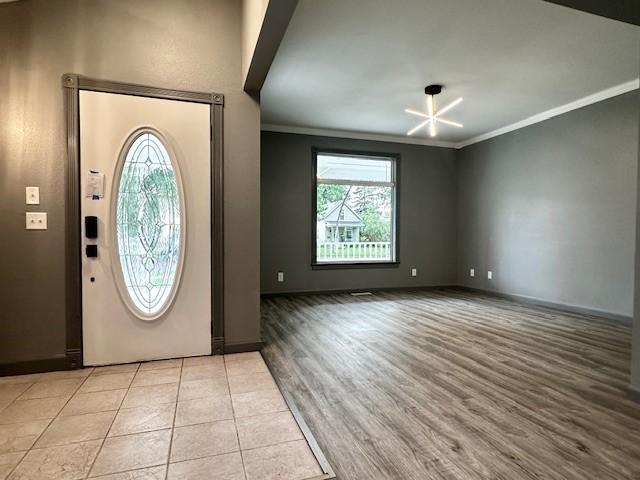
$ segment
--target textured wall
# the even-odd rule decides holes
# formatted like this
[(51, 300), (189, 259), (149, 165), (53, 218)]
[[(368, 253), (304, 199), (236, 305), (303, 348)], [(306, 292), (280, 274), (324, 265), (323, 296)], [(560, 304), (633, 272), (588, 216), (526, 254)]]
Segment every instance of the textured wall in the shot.
[[(633, 303), (636, 200), (636, 177), (638, 158), (638, 91), (631, 92), (465, 148), (459, 152), (458, 213), (458, 279), (461, 284), (628, 316), (632, 315)], [(467, 270), (473, 266), (477, 276), (471, 279)], [(493, 280), (487, 280), (486, 270), (493, 270)]]
[[(299, 291), (440, 285), (451, 285), (455, 279), (455, 185), (456, 179), (455, 150), (422, 146), (278, 133), (262, 132), (262, 187), (261, 286), (263, 292)], [(400, 154), (399, 181), (399, 252), (400, 264), (398, 268), (380, 268), (325, 270), (311, 270), (311, 223), (314, 217), (311, 210), (312, 182), (312, 146)], [(277, 283), (276, 278), (278, 270), (285, 271), (285, 283)], [(418, 276), (414, 278), (409, 275), (412, 267), (418, 268)]]
[(244, 85), (255, 50), (256, 45), (263, 23), (268, 5), (270, 0), (242, 0), (243, 9), (242, 24), (242, 80)]
[[(0, 216), (3, 228), (0, 238), (0, 363), (61, 356), (65, 348), (64, 232), (65, 212), (65, 129), (61, 75), (70, 72), (99, 78), (178, 89), (221, 92), (225, 94), (225, 197), (226, 331), (229, 343), (252, 342), (259, 339), (259, 106), (241, 89), (241, 2), (233, 0), (188, 0), (177, 2), (170, 0), (26, 0), (0, 5), (0, 191)], [(24, 231), (24, 188), (27, 184), (41, 187), (41, 210), (49, 212), (49, 229), (45, 232)]]

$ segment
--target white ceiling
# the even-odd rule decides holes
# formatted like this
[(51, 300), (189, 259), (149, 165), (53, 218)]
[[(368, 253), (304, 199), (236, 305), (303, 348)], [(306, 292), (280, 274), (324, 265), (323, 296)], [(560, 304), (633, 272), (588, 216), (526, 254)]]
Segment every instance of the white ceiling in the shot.
[[(459, 97), (464, 97), (464, 102), (448, 113), (447, 118), (464, 124), (464, 129), (439, 125), (438, 140), (457, 143), (466, 141), (609, 88), (638, 79), (640, 27), (596, 16), (537, 0), (300, 0), (261, 93), (262, 123), (272, 125), (338, 130), (404, 137), (407, 131), (417, 124), (417, 118), (404, 112), (404, 108), (425, 109), (424, 87), (432, 82), (446, 86), (437, 99), (441, 106)], [(427, 138), (426, 131), (414, 136)]]

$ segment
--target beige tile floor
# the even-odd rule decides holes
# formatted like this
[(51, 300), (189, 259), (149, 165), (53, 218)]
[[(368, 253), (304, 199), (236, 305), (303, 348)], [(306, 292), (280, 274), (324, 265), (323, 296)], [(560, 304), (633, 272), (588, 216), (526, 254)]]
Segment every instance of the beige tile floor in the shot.
[(177, 359), (0, 378), (0, 480), (79, 480), (89, 478), (105, 480), (302, 480), (323, 475), (321, 470), (259, 353)]

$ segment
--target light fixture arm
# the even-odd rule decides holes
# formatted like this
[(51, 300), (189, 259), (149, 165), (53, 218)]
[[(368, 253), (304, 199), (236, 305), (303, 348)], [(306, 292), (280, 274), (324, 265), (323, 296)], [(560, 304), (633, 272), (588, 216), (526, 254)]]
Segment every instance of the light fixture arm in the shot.
[(460, 103), (463, 99), (459, 98), (438, 111), (436, 107), (435, 96), (441, 92), (444, 86), (437, 84), (427, 85), (424, 90), (427, 97), (427, 114), (410, 109), (405, 109), (405, 112), (421, 117), (425, 119), (419, 124), (408, 132), (407, 135), (411, 135), (424, 127), (428, 128), (428, 131), (431, 137), (437, 136), (436, 124), (439, 123), (459, 128), (463, 128), (462, 124), (441, 118), (441, 115), (448, 111)]

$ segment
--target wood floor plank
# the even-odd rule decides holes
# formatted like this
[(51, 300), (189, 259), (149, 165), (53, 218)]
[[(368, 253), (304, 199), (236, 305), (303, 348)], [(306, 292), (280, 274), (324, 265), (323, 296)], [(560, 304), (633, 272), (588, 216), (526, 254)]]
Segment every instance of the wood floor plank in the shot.
[(640, 407), (627, 398), (631, 339), (630, 326), (599, 318), (521, 304), (455, 289), (407, 292), (379, 292), (369, 296), (354, 297), (347, 294), (298, 296), (266, 298), (262, 303), (264, 355), (282, 387), (292, 397), (340, 479), (435, 479), (442, 480), (465, 479), (640, 479)]

